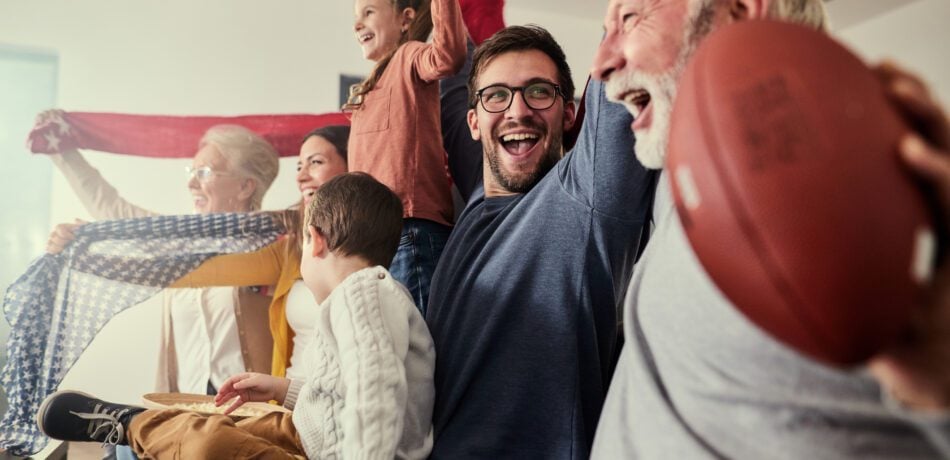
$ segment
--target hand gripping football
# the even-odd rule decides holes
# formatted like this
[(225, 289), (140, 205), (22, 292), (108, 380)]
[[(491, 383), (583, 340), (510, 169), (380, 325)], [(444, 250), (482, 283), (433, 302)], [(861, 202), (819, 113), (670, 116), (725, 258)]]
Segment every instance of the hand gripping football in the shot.
[(857, 57), (823, 33), (796, 25), (767, 21), (742, 21), (712, 34), (696, 52), (681, 79), (673, 113), (667, 167), (678, 212), (695, 253), (713, 281), (747, 318), (782, 342), (825, 363), (844, 365), (861, 363), (900, 336), (931, 275), (936, 244), (929, 210), (921, 191), (898, 157), (898, 140), (909, 130), (887, 99), (880, 82)]

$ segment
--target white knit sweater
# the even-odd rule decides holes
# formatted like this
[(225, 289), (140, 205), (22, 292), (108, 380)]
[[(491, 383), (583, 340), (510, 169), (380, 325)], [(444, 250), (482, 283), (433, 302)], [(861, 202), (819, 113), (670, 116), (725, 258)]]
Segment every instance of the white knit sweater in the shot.
[(319, 322), (311, 347), (303, 351), (309, 377), (305, 380), (293, 380), (283, 406), (294, 410), (293, 420), (308, 458), (381, 459), (424, 459), (432, 448), (431, 418), (434, 401), (433, 377), (435, 361), (434, 345), (425, 323), (405, 288), (393, 279), (384, 267), (374, 267), (361, 270), (347, 277), (318, 308)]

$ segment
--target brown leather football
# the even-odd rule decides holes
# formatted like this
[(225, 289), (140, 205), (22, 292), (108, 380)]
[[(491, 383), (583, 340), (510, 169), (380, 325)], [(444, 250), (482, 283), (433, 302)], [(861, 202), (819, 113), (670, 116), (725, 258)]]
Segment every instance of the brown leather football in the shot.
[(848, 365), (863, 362), (900, 336), (931, 275), (936, 244), (930, 213), (920, 188), (898, 158), (898, 141), (909, 129), (886, 98), (880, 82), (861, 60), (823, 33), (797, 25), (767, 21), (743, 21), (714, 32), (696, 52), (681, 79), (673, 113), (667, 170), (672, 182), (677, 210), (695, 253), (714, 282), (746, 317), (776, 338), (807, 355), (829, 364)]

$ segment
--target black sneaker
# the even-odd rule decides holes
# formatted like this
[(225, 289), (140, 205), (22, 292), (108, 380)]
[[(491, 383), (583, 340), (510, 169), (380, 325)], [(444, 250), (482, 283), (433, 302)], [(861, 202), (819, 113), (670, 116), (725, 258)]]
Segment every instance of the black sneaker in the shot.
[(145, 410), (144, 408), (106, 402), (81, 392), (64, 390), (49, 395), (42, 403), (36, 415), (36, 422), (41, 431), (51, 438), (68, 441), (92, 441), (115, 445), (127, 444), (126, 431), (133, 416)]

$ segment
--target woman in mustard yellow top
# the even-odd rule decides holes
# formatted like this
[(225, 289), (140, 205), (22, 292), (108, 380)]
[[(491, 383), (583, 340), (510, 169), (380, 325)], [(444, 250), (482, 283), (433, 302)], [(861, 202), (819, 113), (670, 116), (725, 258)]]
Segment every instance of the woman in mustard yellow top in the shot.
[[(347, 141), (350, 128), (343, 126), (331, 126), (314, 130), (306, 136), (300, 150), (296, 180), (303, 199), (297, 209), (279, 214), (288, 229), (294, 229), (287, 236), (256, 252), (250, 253), (224, 255), (212, 258), (169, 287), (191, 287), (216, 285), (239, 286), (275, 286), (269, 312), (270, 327), (274, 341), (272, 365), (272, 374), (276, 376), (286, 376), (293, 364), (293, 351), (308, 334), (295, 337), (295, 332), (312, 326), (316, 306), (312, 297), (302, 285), (300, 271), (301, 211), (311, 200), (316, 189), (329, 179), (347, 171)], [(295, 294), (303, 288), (301, 296)]]

